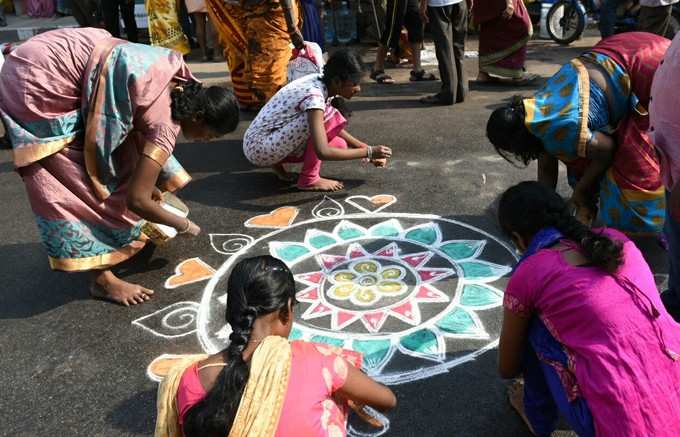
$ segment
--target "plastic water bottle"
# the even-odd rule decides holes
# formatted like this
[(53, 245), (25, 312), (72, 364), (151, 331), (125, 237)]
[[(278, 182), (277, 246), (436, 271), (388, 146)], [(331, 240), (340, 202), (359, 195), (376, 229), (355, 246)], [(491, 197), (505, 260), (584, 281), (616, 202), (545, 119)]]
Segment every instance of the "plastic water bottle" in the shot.
[(323, 22), (324, 30), (324, 39), (327, 45), (337, 45), (337, 36), (336, 32), (334, 11), (332, 5), (333, 4), (330, 1), (326, 2), (325, 1)]
[(337, 15), (337, 41), (343, 44), (347, 44), (357, 39), (357, 26), (355, 17), (348, 5), (347, 1), (343, 1)]

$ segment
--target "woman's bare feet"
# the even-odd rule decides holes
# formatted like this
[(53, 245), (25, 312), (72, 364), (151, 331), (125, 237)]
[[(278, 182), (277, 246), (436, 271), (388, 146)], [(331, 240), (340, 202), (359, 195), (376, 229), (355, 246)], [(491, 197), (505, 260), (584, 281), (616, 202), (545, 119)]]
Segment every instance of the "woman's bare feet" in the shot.
[(313, 184), (303, 187), (298, 186), (299, 189), (305, 191), (338, 191), (343, 189), (344, 185), (342, 182), (330, 179), (321, 178)]
[(528, 417), (526, 415), (524, 405), (524, 383), (522, 379), (518, 379), (513, 381), (508, 388), (508, 398), (511, 405), (516, 411), (520, 416), (528, 427), (532, 434), (535, 434), (529, 421)]
[(273, 170), (278, 179), (284, 182), (292, 182), (296, 179), (297, 175), (287, 172), (283, 164), (276, 164), (272, 166), (272, 170)]
[(143, 287), (139, 285), (127, 282), (117, 277), (109, 270), (104, 270), (95, 274), (90, 289), (90, 293), (94, 298), (108, 300), (126, 306), (134, 305), (143, 303), (151, 298), (155, 291)]

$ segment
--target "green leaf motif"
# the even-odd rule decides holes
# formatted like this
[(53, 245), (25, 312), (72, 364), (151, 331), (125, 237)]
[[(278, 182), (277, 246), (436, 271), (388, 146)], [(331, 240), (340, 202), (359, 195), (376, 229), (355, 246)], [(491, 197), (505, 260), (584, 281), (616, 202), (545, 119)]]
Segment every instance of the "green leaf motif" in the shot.
[(335, 239), (326, 235), (321, 234), (313, 237), (309, 239), (309, 243), (315, 248), (319, 249), (333, 244), (337, 242), (336, 241)]
[(309, 249), (305, 246), (301, 244), (289, 243), (282, 243), (284, 244), (277, 245), (273, 248), (274, 256), (283, 260), (283, 261), (290, 262), (308, 253), (309, 253)]
[(459, 264), (463, 270), (466, 279), (480, 279), (482, 280), (486, 278), (493, 280), (502, 277), (511, 272), (511, 268), (496, 264), (483, 261), (471, 261), (467, 262), (463, 262)]
[(421, 355), (430, 355), (433, 357), (439, 356), (439, 350), (437, 338), (437, 335), (428, 329), (424, 329), (412, 333), (404, 337), (400, 341), (401, 345), (406, 349)]
[(473, 257), (477, 254), (480, 248), (485, 244), (484, 241), (465, 240), (453, 241), (445, 243), (439, 249), (454, 260), (461, 260)]
[(435, 225), (431, 224), (425, 225), (414, 228), (406, 233), (405, 237), (410, 240), (411, 240), (427, 245), (433, 244), (437, 241), (438, 235)]
[(371, 228), (371, 235), (378, 237), (395, 237), (399, 235), (401, 231), (399, 224), (399, 222), (393, 219), (377, 225)]
[(325, 336), (317, 335), (315, 335), (311, 337), (310, 341), (318, 343), (326, 344), (338, 347), (343, 347), (344, 343), (344, 340), (336, 338)]
[(349, 221), (343, 220), (334, 228), (333, 233), (339, 237), (344, 240), (348, 240), (358, 238), (363, 236), (366, 234), (365, 229), (358, 225), (354, 223)]
[(477, 328), (474, 320), (468, 312), (460, 308), (457, 308), (445, 316), (439, 321), (437, 322), (436, 326), (446, 332), (453, 334), (472, 334), (477, 332)]
[(461, 304), (465, 306), (474, 307), (479, 307), (497, 304), (501, 303), (501, 296), (491, 288), (487, 286), (479, 284), (469, 284), (464, 286), (463, 293), (461, 299)]
[(391, 347), (391, 342), (388, 340), (354, 340), (352, 344), (352, 349), (363, 354), (363, 368), (369, 371), (378, 368), (384, 362), (388, 355)]

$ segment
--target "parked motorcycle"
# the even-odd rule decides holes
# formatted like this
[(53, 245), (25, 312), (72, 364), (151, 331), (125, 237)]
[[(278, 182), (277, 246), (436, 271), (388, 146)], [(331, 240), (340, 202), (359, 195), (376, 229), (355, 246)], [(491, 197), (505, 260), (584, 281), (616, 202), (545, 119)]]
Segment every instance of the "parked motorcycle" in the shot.
[[(580, 38), (587, 25), (589, 18), (599, 21), (600, 5), (593, 0), (559, 0), (552, 5), (547, 15), (547, 32), (554, 41), (560, 44), (567, 45)], [(616, 33), (636, 30), (640, 8), (638, 1), (630, 1), (618, 7), (615, 28)], [(673, 7), (671, 21), (666, 37), (672, 39), (680, 29), (680, 4), (676, 3)]]

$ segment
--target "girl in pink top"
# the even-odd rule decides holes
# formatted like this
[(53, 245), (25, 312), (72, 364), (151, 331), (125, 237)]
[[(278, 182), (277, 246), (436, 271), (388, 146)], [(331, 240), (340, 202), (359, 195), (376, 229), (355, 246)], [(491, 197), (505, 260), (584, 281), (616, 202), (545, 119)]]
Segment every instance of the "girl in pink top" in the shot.
[[(295, 288), (293, 276), (284, 263), (270, 256), (261, 256), (243, 260), (234, 267), (228, 282), (228, 302), (226, 318), (233, 330), (228, 348), (188, 367), (181, 377), (176, 396), (180, 424), (186, 437), (223, 437), (229, 434), (250, 375), (250, 362), (260, 343), (269, 336), (289, 337), (292, 326), (292, 308), (295, 303)], [(337, 437), (346, 435), (347, 400), (381, 409), (389, 409), (395, 406), (396, 400), (391, 390), (375, 382), (359, 370), (361, 359), (359, 354), (325, 345), (295, 341), (290, 344), (291, 354), (289, 379), (275, 433), (277, 437), (292, 436), (301, 437), (322, 436)], [(273, 387), (262, 387), (258, 385), (257, 390), (273, 390)]]
[(574, 219), (567, 205), (559, 195), (537, 182), (523, 182), (506, 191), (499, 202), (499, 220), (502, 228), (524, 255), (512, 276), (505, 293), (503, 326), (499, 346), (499, 372), (504, 379), (524, 375), (524, 393), (511, 387), (511, 400), (536, 435), (549, 435), (554, 430), (559, 413), (563, 415), (580, 436), (677, 436), (680, 431), (680, 327), (664, 309), (651, 272), (638, 248), (620, 232), (607, 229), (593, 232)]

